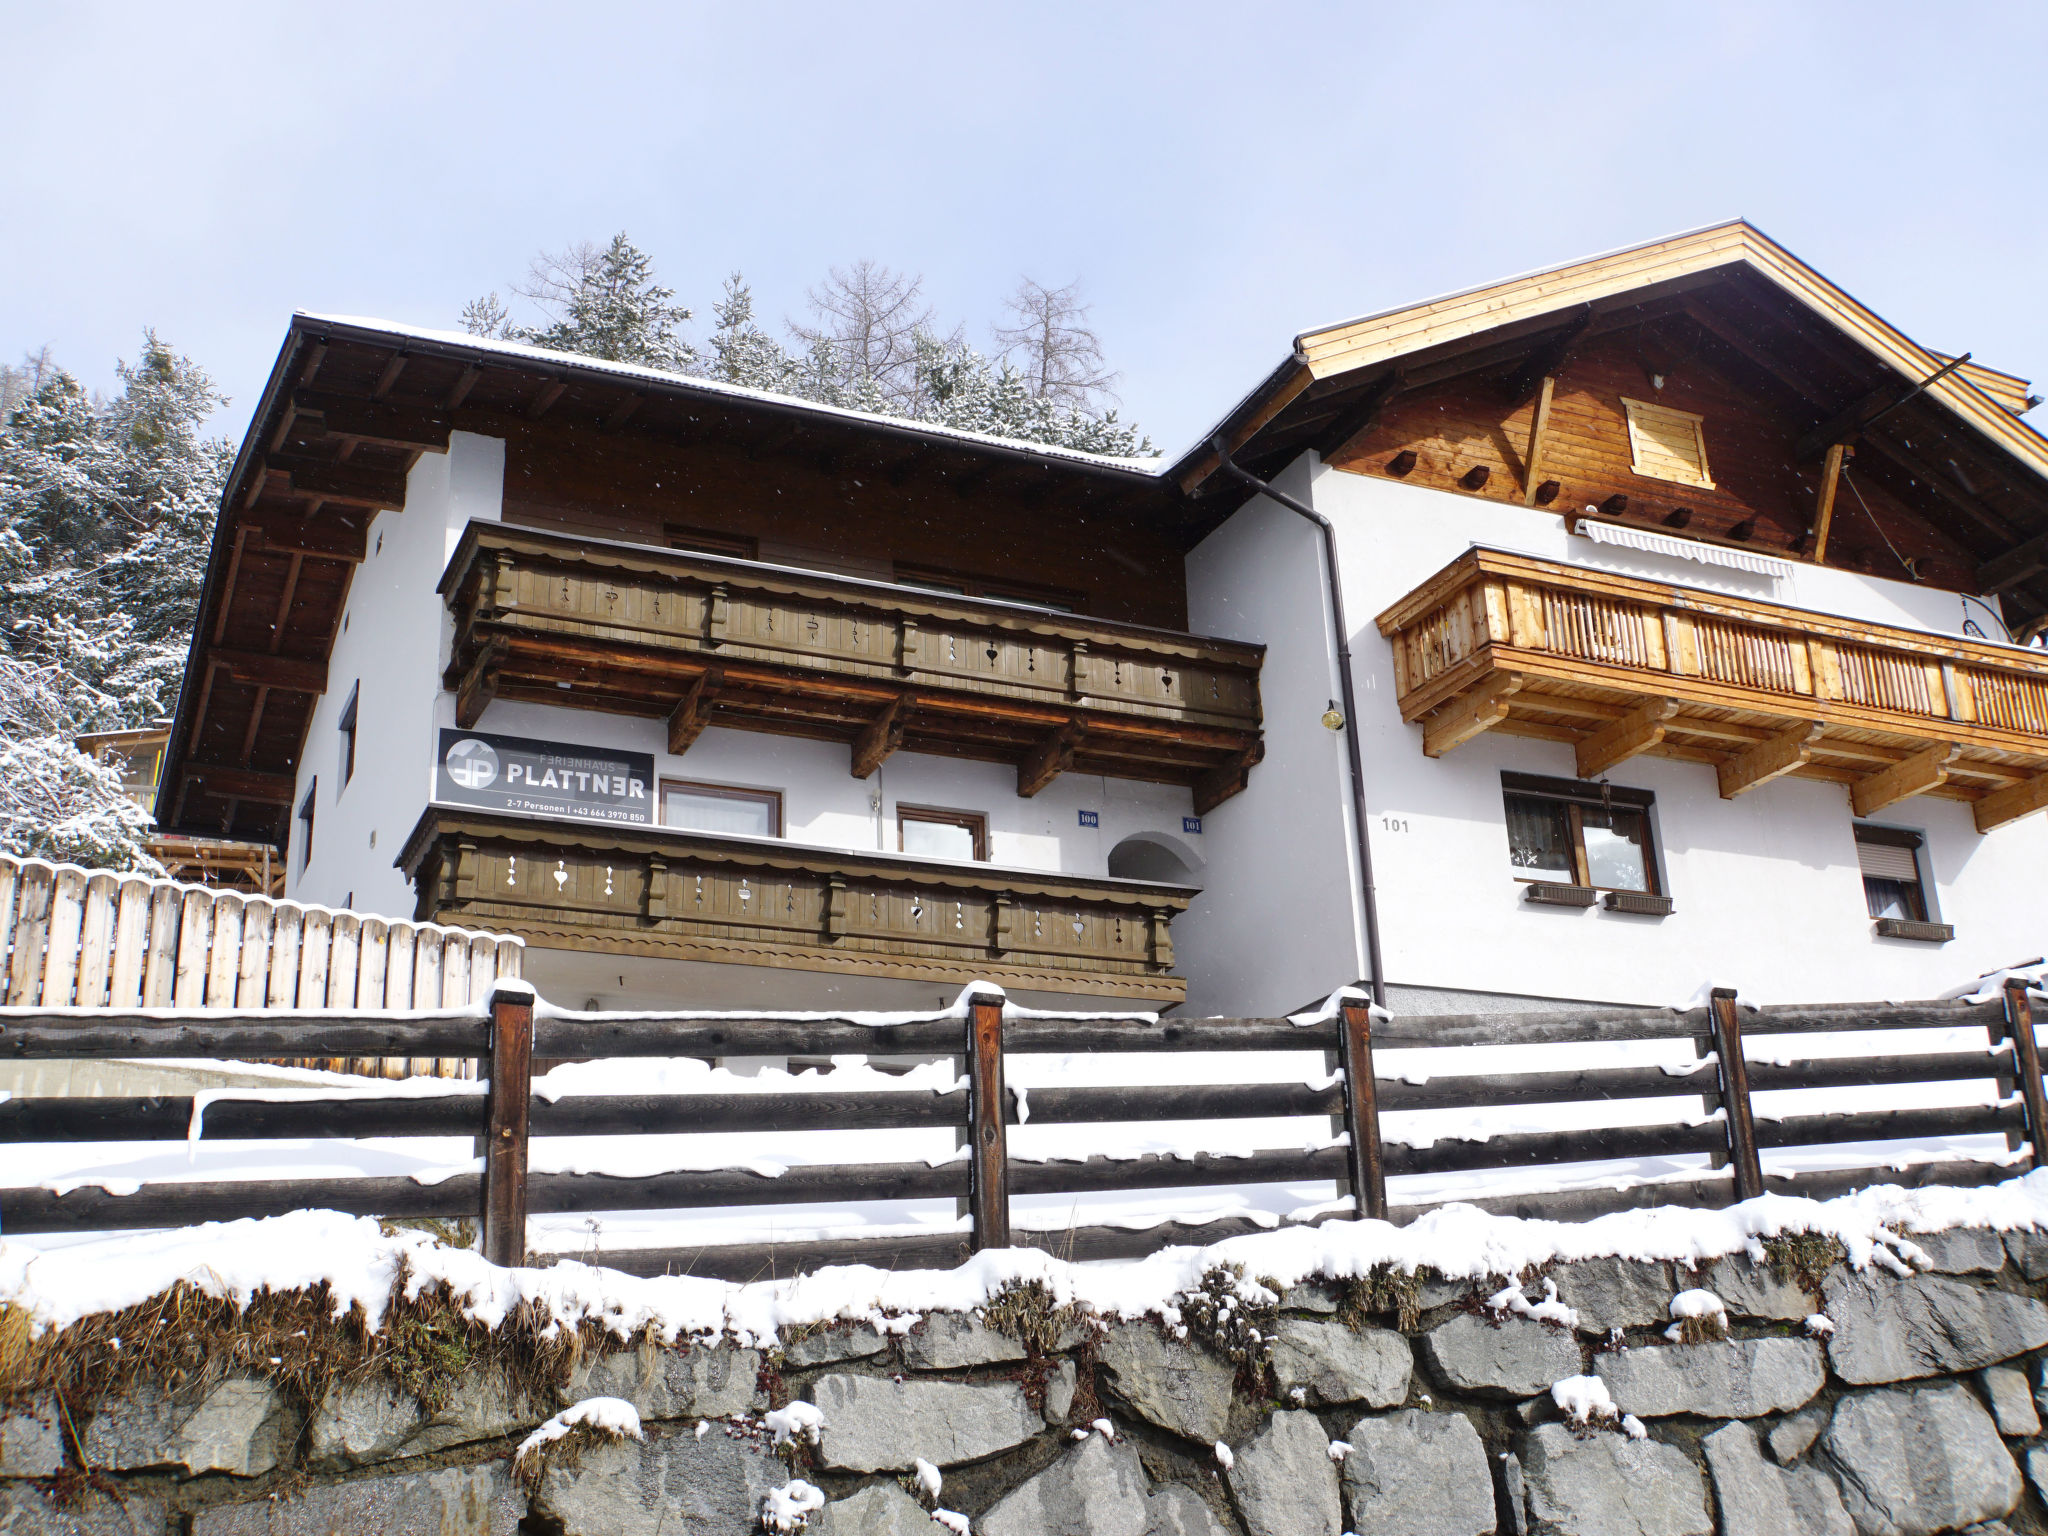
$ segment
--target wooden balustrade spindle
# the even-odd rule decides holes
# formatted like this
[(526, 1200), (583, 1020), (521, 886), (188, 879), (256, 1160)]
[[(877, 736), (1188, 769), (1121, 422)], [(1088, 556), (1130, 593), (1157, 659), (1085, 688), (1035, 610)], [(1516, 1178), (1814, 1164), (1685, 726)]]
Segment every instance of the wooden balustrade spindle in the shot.
[(2013, 1043), (2016, 1070), (2023, 1103), (2032, 1167), (2044, 1167), (2044, 1143), (2048, 1143), (2048, 1094), (2044, 1094), (2038, 1048), (2031, 1016), (2031, 1006), (2027, 983), (2021, 979), (2008, 977), (2003, 990), (2005, 1024)]
[(1006, 1133), (1007, 1101), (1003, 1067), (1003, 997), (999, 994), (975, 993), (969, 1000), (967, 1055), (969, 1086), (970, 1177), (969, 1212), (972, 1222), (971, 1250), (1011, 1247)]
[(529, 1118), (533, 1037), (533, 995), (527, 990), (495, 991), (491, 999), (490, 1073), (486, 1104), (486, 1128), (481, 1206), (483, 1253), (488, 1261), (505, 1267), (523, 1266), (526, 1257)]
[(1711, 1015), (1718, 1074), (1737, 1201), (1755, 1198), (1765, 1192), (1752, 1113), (1736, 991), (1717, 987), (1711, 994)]
[(1388, 1211), (1372, 1051), (1370, 1007), (1362, 1003), (1342, 1005), (1342, 1056), (1344, 1072), (1345, 1129), (1350, 1140), (1347, 1150), (1351, 1189), (1358, 1213), (1365, 1218), (1385, 1220)]

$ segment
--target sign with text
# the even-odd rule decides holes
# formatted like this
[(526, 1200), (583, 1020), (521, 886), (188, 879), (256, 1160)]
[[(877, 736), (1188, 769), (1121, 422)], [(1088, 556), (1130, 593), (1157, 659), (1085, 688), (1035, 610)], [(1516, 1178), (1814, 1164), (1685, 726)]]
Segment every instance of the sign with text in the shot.
[(435, 798), (441, 802), (517, 813), (641, 825), (654, 823), (653, 755), (443, 728), (441, 732)]

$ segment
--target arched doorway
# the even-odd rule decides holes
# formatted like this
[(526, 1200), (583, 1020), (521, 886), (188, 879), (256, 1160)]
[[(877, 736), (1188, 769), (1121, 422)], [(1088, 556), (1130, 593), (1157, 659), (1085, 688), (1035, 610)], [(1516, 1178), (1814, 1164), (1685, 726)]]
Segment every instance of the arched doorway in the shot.
[(1199, 871), (1204, 861), (1199, 853), (1183, 841), (1166, 833), (1142, 832), (1124, 838), (1109, 852), (1107, 873), (1112, 877), (1191, 886), (1200, 884)]

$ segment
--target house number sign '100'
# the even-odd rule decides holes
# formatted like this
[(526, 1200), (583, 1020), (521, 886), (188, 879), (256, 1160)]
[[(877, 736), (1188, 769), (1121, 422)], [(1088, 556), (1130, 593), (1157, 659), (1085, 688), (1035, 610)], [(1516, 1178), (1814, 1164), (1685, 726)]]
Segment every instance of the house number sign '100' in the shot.
[(651, 825), (654, 820), (652, 790), (654, 766), (653, 755), (443, 728), (440, 732), (435, 798), (440, 802), (525, 814), (575, 818), (619, 824)]

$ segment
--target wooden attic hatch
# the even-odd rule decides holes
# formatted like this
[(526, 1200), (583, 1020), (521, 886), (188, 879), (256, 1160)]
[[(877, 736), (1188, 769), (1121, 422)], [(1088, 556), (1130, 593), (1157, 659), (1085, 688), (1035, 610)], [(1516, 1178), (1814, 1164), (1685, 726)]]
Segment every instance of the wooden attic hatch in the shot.
[(1377, 617), (1392, 648), (1401, 718), (1424, 726), (1424, 753), (1439, 757), (1487, 730), (1573, 744), (1578, 776), (1591, 779), (1639, 753), (1711, 764), (1728, 799), (1787, 774), (1847, 784), (1859, 818), (1918, 793), (1971, 802), (1977, 829), (1983, 833), (2048, 806), (2048, 653), (1830, 617), (1790, 607), (1474, 547)]

